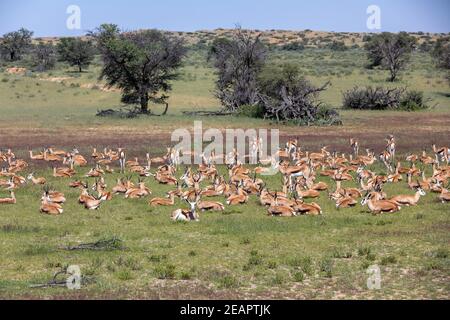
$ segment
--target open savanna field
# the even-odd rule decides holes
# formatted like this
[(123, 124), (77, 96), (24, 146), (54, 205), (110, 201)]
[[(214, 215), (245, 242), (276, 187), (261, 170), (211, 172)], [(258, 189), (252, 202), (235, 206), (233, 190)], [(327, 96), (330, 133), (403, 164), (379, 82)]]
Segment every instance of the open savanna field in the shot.
[[(318, 151), (325, 145), (331, 151), (350, 153), (349, 138), (358, 138), (363, 154), (366, 147), (378, 153), (384, 149), (386, 135), (394, 134), (397, 144), (397, 156), (406, 167), (405, 155), (425, 151), (434, 158), (431, 145), (450, 146), (450, 92), (445, 73), (437, 70), (429, 53), (415, 52), (407, 69), (393, 85), (386, 81), (387, 71), (365, 69), (366, 55), (362, 49), (352, 49), (342, 52), (316, 48), (308, 48), (300, 52), (271, 51), (271, 61), (296, 63), (309, 80), (318, 85), (330, 80), (333, 85), (319, 96), (326, 105), (341, 109), (343, 92), (357, 85), (394, 86), (423, 91), (431, 107), (428, 111), (412, 112), (340, 110), (343, 125), (330, 127), (301, 127), (236, 116), (202, 117), (184, 115), (182, 111), (219, 110), (220, 106), (213, 93), (215, 76), (203, 50), (190, 50), (170, 95), (168, 115), (162, 116), (144, 116), (128, 119), (95, 116), (97, 110), (120, 107), (120, 91), (106, 90), (98, 79), (100, 64), (98, 60), (85, 72), (79, 73), (63, 65), (44, 73), (7, 74), (5, 66), (0, 72), (0, 149), (11, 148), (18, 158), (25, 159), (30, 165), (21, 174), (25, 176), (32, 171), (55, 189), (64, 193), (67, 199), (61, 216), (47, 216), (39, 213), (42, 188), (29, 183), (16, 190), (17, 204), (0, 206), (0, 298), (53, 298), (221, 299), (279, 298), (382, 299), (450, 299), (450, 204), (437, 201), (438, 193), (427, 192), (416, 207), (402, 207), (400, 212), (374, 216), (358, 203), (357, 207), (337, 210), (325, 191), (315, 201), (322, 207), (323, 215), (282, 218), (267, 216), (267, 209), (260, 205), (257, 196), (252, 195), (246, 205), (226, 207), (224, 212), (200, 212), (200, 222), (176, 223), (169, 218), (175, 208), (188, 207), (177, 198), (173, 207), (149, 207), (148, 202), (151, 197), (162, 197), (174, 187), (160, 185), (151, 176), (144, 181), (152, 191), (152, 196), (141, 199), (124, 199), (123, 195), (116, 195), (95, 211), (85, 210), (77, 201), (80, 191), (67, 186), (73, 180), (86, 179), (91, 186), (95, 179), (82, 177), (95, 165), (90, 156), (93, 149), (125, 147), (128, 159), (138, 157), (143, 161), (147, 152), (154, 156), (161, 156), (170, 144), (171, 131), (178, 128), (193, 128), (194, 120), (201, 120), (204, 128), (279, 128), (282, 142), (297, 137), (303, 150)], [(75, 146), (89, 161), (88, 167), (76, 168), (77, 174), (71, 179), (53, 178), (51, 164), (29, 160), (28, 150), (40, 151), (49, 146), (69, 151)], [(88, 281), (79, 291), (59, 287), (31, 288), (34, 284), (47, 283), (61, 267), (77, 264)], [(79, 245), (113, 237), (120, 239), (122, 247), (109, 250), (64, 250), (65, 246)], [(381, 271), (381, 289), (372, 291), (367, 288), (367, 267), (378, 264)], [(384, 190), (388, 195), (412, 194), (403, 175), (403, 182), (386, 184)], [(271, 190), (281, 190), (281, 174), (262, 177)], [(115, 163), (115, 173), (104, 175), (109, 190), (121, 176)], [(379, 161), (368, 168), (379, 174), (387, 174)], [(333, 192), (336, 184), (327, 177), (318, 177), (318, 181), (325, 181)], [(431, 166), (423, 167), (417, 162), (428, 178), (432, 172)], [(155, 115), (163, 112), (163, 106), (151, 106)], [(227, 177), (227, 169), (221, 165), (219, 171)], [(356, 187), (356, 179), (343, 186)], [(10, 193), (1, 188), (0, 199)], [(182, 166), (175, 175), (179, 178), (184, 171)], [(224, 196), (210, 199), (225, 202)]]

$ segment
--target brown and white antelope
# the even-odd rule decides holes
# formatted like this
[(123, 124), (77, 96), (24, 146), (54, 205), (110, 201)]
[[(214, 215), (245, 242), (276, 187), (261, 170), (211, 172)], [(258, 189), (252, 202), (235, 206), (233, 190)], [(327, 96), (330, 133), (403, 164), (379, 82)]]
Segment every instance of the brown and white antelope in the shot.
[(196, 207), (198, 200), (198, 198), (196, 201), (192, 202), (186, 200), (189, 204), (190, 205), (190, 209), (177, 209), (173, 211), (171, 215), (171, 219), (174, 221), (199, 221), (199, 217), (196, 211)]
[(372, 195), (368, 192), (365, 197), (361, 200), (361, 205), (363, 206), (367, 205), (372, 214), (379, 214), (384, 212), (393, 213), (398, 211), (402, 208), (396, 203), (388, 200), (376, 200), (372, 199)]
[(16, 204), (16, 199), (15, 194), (13, 190), (10, 190), (10, 197), (0, 198), (0, 204)]
[(168, 194), (168, 198), (154, 198), (149, 201), (149, 204), (152, 206), (170, 206), (174, 205), (175, 201), (174, 199), (175, 197), (175, 192), (169, 192)]
[(27, 178), (29, 180), (31, 180), (34, 185), (44, 185), (46, 183), (46, 179), (42, 177), (35, 178), (34, 176), (34, 172), (33, 172), (29, 174)]
[(421, 196), (425, 196), (426, 194), (424, 190), (420, 187), (418, 187), (416, 193), (413, 195), (398, 195), (391, 198), (389, 200), (398, 204), (398, 205), (415, 206), (416, 206)]

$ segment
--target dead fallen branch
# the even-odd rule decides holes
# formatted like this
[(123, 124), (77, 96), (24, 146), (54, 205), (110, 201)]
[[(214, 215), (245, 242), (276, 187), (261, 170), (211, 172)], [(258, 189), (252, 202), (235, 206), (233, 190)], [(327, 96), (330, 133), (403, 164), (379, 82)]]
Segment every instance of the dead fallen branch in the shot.
[(234, 114), (232, 113), (234, 112), (218, 111), (184, 111), (183, 114), (189, 116), (226, 116)]
[(122, 250), (126, 248), (123, 245), (123, 241), (116, 237), (112, 237), (114, 238), (100, 240), (96, 242), (88, 243), (84, 243), (79, 245), (73, 246), (65, 246), (60, 249), (72, 251), (77, 250)]
[[(67, 287), (67, 280), (71, 275), (71, 274), (67, 272), (67, 268), (65, 267), (60, 270), (61, 271), (56, 272), (52, 278), (52, 279), (45, 283), (39, 284), (35, 284), (28, 286), (31, 288), (40, 288), (61, 287)], [(95, 281), (95, 279), (91, 277), (81, 276), (80, 281), (81, 281), (80, 285), (85, 285), (96, 282)]]

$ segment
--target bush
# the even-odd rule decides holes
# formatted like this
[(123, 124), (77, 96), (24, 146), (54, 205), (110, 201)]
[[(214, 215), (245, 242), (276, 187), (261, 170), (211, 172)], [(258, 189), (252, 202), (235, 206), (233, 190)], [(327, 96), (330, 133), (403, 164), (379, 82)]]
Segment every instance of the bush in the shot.
[(287, 63), (282, 65), (272, 65), (264, 69), (258, 80), (260, 87), (259, 102), (264, 108), (265, 118), (275, 120), (278, 122), (288, 122), (300, 125), (341, 124), (337, 111), (324, 107), (318, 99), (319, 93), (327, 89), (331, 82), (326, 83), (320, 87), (316, 87), (312, 83), (305, 79), (297, 65)]
[(333, 267), (334, 263), (333, 260), (328, 257), (324, 257), (320, 262), (319, 267), (320, 265), (320, 270), (326, 277), (331, 278), (332, 276)]
[(291, 51), (301, 51), (305, 49), (305, 47), (303, 43), (301, 42), (293, 42), (281, 46), (280, 50)]
[(423, 96), (423, 92), (417, 91), (406, 91), (402, 88), (393, 88), (373, 87), (369, 86), (364, 88), (354, 87), (354, 88), (343, 93), (343, 108), (349, 109), (368, 110), (403, 110), (410, 111), (423, 110), (429, 108)]
[(423, 92), (419, 91), (412, 90), (407, 92), (406, 92), (401, 99), (399, 109), (407, 111), (415, 111), (428, 109), (427, 101), (424, 99)]
[(256, 104), (257, 105), (243, 105), (239, 107), (237, 111), (237, 115), (241, 117), (258, 118), (263, 118), (264, 116), (264, 110), (260, 105)]
[(304, 276), (303, 272), (299, 271), (297, 272), (295, 272), (293, 276), (295, 282), (303, 282), (304, 278)]
[(176, 267), (174, 265), (170, 264), (164, 264), (162, 265), (157, 265), (159, 266), (155, 267), (154, 272), (157, 278), (160, 279), (174, 279), (175, 277), (175, 271)]
[(333, 51), (345, 51), (349, 48), (345, 45), (345, 43), (341, 41), (333, 41), (331, 44), (327, 45), (328, 48)]

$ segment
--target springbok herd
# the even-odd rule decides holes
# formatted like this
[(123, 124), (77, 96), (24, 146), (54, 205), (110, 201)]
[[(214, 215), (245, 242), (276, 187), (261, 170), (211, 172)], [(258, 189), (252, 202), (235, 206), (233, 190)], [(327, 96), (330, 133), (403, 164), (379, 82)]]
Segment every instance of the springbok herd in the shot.
[[(80, 189), (79, 203), (87, 209), (93, 210), (100, 209), (101, 203), (121, 194), (125, 199), (148, 198), (152, 193), (143, 180), (151, 175), (158, 183), (174, 186), (164, 197), (153, 198), (148, 201), (150, 206), (175, 206), (175, 196), (185, 201), (190, 207), (173, 210), (171, 217), (174, 221), (199, 221), (198, 211), (224, 211), (225, 205), (221, 202), (204, 200), (209, 197), (225, 197), (227, 206), (243, 205), (247, 203), (251, 195), (258, 197), (260, 204), (266, 207), (269, 216), (291, 217), (299, 215), (321, 215), (323, 209), (316, 203), (307, 201), (319, 197), (326, 191), (330, 201), (335, 201), (337, 209), (357, 206), (358, 200), (374, 214), (398, 212), (402, 206), (416, 206), (426, 191), (436, 193), (439, 201), (447, 204), (450, 200), (448, 186), (450, 175), (450, 150), (446, 147), (437, 148), (433, 145), (433, 154), (428, 156), (425, 150), (421, 155), (409, 154), (405, 159), (408, 165), (402, 167), (401, 161), (395, 159), (396, 141), (392, 135), (386, 139), (386, 148), (378, 155), (367, 149), (365, 155), (359, 155), (359, 141), (350, 138), (349, 153), (339, 155), (324, 148), (319, 152), (302, 151), (296, 139), (290, 141), (271, 158), (260, 159), (259, 142), (255, 140), (252, 144), (253, 155), (257, 157), (259, 167), (247, 167), (242, 163), (236, 150), (227, 155), (201, 154), (201, 164), (186, 168), (179, 179), (176, 175), (180, 166), (180, 150), (169, 148), (164, 156), (152, 159), (147, 153), (145, 166), (136, 158), (127, 161), (124, 149), (98, 151), (94, 149), (90, 156), (95, 166), (84, 176), (84, 180), (69, 181), (68, 187)], [(11, 149), (0, 153), (0, 186), (10, 192), (10, 197), (0, 198), (0, 205), (16, 204), (15, 191), (25, 184), (30, 183), (43, 189), (40, 212), (55, 216), (63, 213), (63, 204), (67, 201), (63, 193), (52, 189), (44, 177), (36, 177), (33, 172), (20, 175), (30, 167), (26, 160), (16, 158)], [(76, 173), (74, 168), (88, 166), (88, 160), (75, 148), (70, 152), (46, 147), (43, 152), (36, 154), (29, 150), (30, 160), (50, 163), (53, 167), (53, 178), (72, 178)], [(382, 190), (386, 183), (403, 183), (405, 174), (408, 187), (416, 193), (404, 195), (388, 195)], [(265, 175), (274, 170), (282, 175), (282, 190), (269, 190), (263, 179)], [(104, 176), (114, 172), (114, 163), (119, 165), (122, 176), (111, 189), (107, 188)], [(229, 176), (219, 174), (215, 162), (220, 157), (226, 161)], [(378, 160), (386, 169), (386, 174), (378, 175), (369, 169)], [(334, 181), (332, 187), (316, 178), (326, 176)], [(354, 175), (357, 182), (355, 187), (342, 187), (342, 181), (355, 181)], [(428, 166), (433, 171), (428, 178), (424, 172)], [(133, 174), (138, 176), (137, 185), (132, 182)]]

